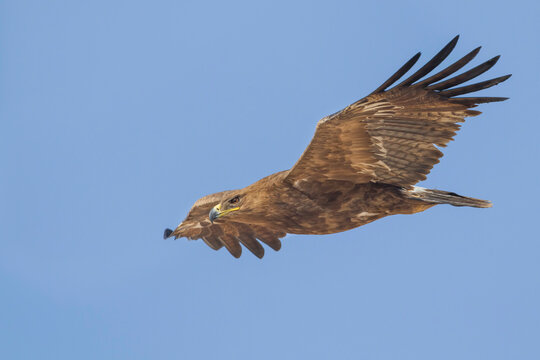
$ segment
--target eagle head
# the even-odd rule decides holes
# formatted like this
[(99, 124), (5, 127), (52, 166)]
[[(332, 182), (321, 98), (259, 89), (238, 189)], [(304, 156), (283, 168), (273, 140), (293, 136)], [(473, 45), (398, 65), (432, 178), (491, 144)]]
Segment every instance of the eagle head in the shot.
[(223, 200), (212, 208), (209, 213), (209, 218), (212, 223), (217, 219), (240, 209), (244, 199), (244, 197), (238, 194), (237, 194)]

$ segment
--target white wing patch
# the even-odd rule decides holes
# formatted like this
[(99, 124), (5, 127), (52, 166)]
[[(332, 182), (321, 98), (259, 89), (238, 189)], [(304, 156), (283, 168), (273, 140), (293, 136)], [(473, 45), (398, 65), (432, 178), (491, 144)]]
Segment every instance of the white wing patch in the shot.
[(365, 212), (365, 211), (356, 215), (355, 218), (357, 218), (361, 220), (366, 220), (373, 216), (377, 216), (378, 214), (379, 213), (375, 213)]

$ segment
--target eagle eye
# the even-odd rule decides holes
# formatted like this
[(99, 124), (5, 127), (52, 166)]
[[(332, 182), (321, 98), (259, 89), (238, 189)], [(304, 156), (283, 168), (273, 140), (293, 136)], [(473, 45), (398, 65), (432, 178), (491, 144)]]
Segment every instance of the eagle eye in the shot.
[(236, 204), (239, 200), (239, 196), (236, 196), (234, 197), (230, 200), (229, 201), (230, 204)]

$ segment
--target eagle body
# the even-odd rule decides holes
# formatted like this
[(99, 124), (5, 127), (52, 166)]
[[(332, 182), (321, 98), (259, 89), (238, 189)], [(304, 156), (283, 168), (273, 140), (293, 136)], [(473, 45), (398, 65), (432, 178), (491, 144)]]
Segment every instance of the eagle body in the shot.
[[(258, 216), (263, 216), (265, 222), (270, 221), (287, 233), (296, 234), (329, 234), (341, 232), (358, 227), (388, 215), (397, 214), (412, 214), (426, 209), (436, 204), (428, 203), (408, 197), (404, 191), (398, 187), (386, 184), (370, 183), (356, 183), (338, 180), (332, 180), (316, 184), (317, 191), (313, 192), (303, 191), (288, 183), (283, 181), (282, 176), (271, 176), (280, 195), (274, 198), (271, 191), (265, 204), (268, 210), (263, 214), (250, 214), (254, 219), (244, 219), (256, 224)], [(281, 209), (274, 215), (271, 209)]]
[[(255, 198), (247, 199), (242, 213), (231, 214), (229, 220), (253, 225), (268, 226), (269, 222), (286, 233), (297, 234), (328, 234), (341, 232), (355, 228), (388, 215), (397, 214), (412, 214), (427, 209), (435, 204), (408, 197), (402, 189), (393, 185), (373, 183), (361, 183), (357, 184), (348, 181), (334, 180), (327, 181), (315, 185), (317, 190), (312, 192), (301, 190), (285, 181), (287, 172), (281, 172), (269, 176), (261, 180), (264, 184), (256, 183), (244, 189), (234, 191), (235, 195), (250, 193), (250, 187), (257, 189), (258, 193)], [(265, 206), (248, 206), (249, 200)]]
[(371, 183), (356, 184), (344, 181), (337, 181), (332, 184), (334, 189), (312, 200), (315, 211), (311, 210), (305, 213), (306, 217), (298, 216), (294, 218), (298, 225), (297, 227), (292, 227), (288, 233), (299, 234), (328, 234), (341, 232), (361, 226), (388, 215), (401, 214), (414, 214), (435, 205), (406, 197), (400, 188), (392, 185)]
[(459, 86), (487, 71), (498, 61), (498, 56), (458, 75), (454, 74), (478, 54), (480, 48), (475, 49), (447, 67), (426, 78), (450, 53), (457, 44), (457, 36), (429, 61), (406, 79), (395, 85), (418, 60), (420, 53), (415, 55), (370, 95), (319, 121), (313, 138), (301, 157), (291, 169), (270, 175), (242, 189), (225, 191), (203, 197), (194, 204), (185, 220), (175, 230), (165, 229), (164, 237), (201, 239), (214, 250), (224, 247), (236, 258), (242, 254), (242, 245), (261, 259), (264, 255), (263, 243), (277, 251), (281, 246), (280, 238), (288, 234), (330, 234), (352, 229), (389, 215), (418, 213), (438, 204), (449, 204), (454, 206), (491, 207), (491, 202), (463, 196), (451, 192), (417, 187), (416, 183), (422, 181), (443, 155), (440, 149), (452, 140), (465, 118), (478, 115), (480, 111), (470, 110), (479, 104), (507, 100), (499, 97), (460, 97), (495, 85), (508, 79), (508, 75), (464, 86)]

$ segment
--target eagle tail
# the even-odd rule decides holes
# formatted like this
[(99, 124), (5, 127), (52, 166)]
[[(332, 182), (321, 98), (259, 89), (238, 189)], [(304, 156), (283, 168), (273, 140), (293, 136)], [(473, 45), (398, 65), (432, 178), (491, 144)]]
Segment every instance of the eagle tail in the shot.
[(467, 197), (456, 194), (456, 193), (432, 189), (427, 189), (415, 186), (410, 190), (404, 190), (405, 195), (410, 198), (420, 200), (431, 203), (440, 204), (449, 204), (455, 206), (465, 206), (481, 208), (487, 208), (492, 207), (492, 203), (490, 201)]

